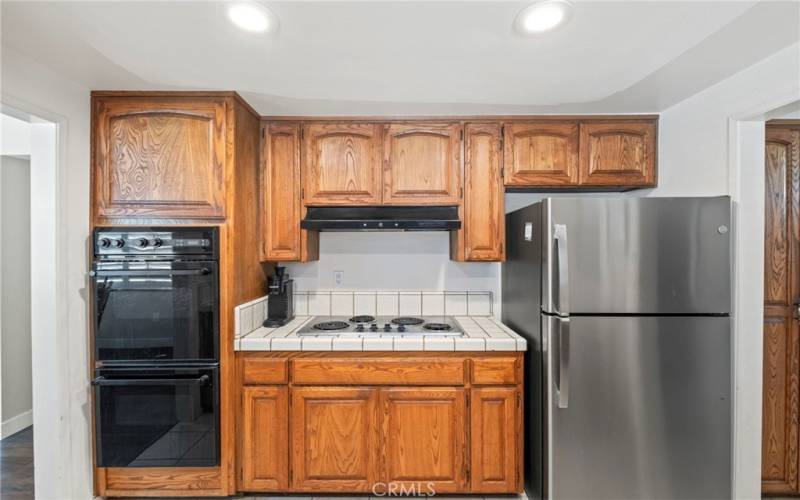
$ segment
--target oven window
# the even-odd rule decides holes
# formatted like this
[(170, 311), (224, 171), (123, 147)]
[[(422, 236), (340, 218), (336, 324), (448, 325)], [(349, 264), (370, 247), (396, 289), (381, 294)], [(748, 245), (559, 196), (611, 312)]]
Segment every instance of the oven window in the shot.
[(143, 263), (103, 263), (98, 266), (94, 280), (96, 331), (95, 339), (96, 359), (102, 361), (151, 360), (217, 360), (217, 337), (218, 282), (216, 262), (147, 262)]
[(100, 467), (194, 467), (215, 466), (219, 464), (219, 424), (217, 390), (217, 368), (189, 372), (126, 371), (122, 374), (115, 374), (113, 370), (103, 370), (94, 381), (97, 401), (97, 462)]

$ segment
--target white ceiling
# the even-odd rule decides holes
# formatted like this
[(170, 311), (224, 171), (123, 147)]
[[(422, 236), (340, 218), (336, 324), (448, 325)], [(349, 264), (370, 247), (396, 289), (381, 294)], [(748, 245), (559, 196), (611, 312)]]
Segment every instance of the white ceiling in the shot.
[(275, 36), (242, 32), (227, 22), (224, 2), (143, 1), (85, 2), (16, 2), (2, 1), (2, 44), (69, 75), (93, 89), (134, 89), (157, 88), (238, 90), (262, 114), (443, 114), (554, 112), (656, 112), (800, 39), (800, 2), (735, 1), (627, 1), (621, 2), (577, 1), (571, 22), (558, 31), (531, 38), (520, 37), (511, 30), (512, 21), (525, 2), (265, 2), (278, 16), (281, 28)]

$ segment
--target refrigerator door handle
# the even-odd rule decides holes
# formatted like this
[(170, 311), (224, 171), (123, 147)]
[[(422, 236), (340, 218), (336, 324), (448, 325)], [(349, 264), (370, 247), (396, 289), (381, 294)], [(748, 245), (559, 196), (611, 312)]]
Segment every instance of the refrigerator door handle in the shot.
[(557, 278), (558, 294), (558, 307), (553, 309), (555, 313), (561, 315), (568, 315), (570, 310), (569, 303), (569, 274), (568, 251), (567, 226), (563, 224), (555, 224), (553, 234), (554, 244), (557, 250), (556, 254), (558, 262)]
[(569, 318), (561, 318), (555, 318), (558, 323), (557, 362), (557, 370), (558, 375), (556, 388), (557, 406), (560, 410), (568, 408), (569, 402), (569, 378), (570, 356), (570, 322)]

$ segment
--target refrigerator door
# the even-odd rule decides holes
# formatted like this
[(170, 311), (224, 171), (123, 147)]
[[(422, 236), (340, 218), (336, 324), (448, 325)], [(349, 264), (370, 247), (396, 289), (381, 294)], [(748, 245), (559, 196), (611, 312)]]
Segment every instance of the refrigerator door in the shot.
[[(695, 499), (732, 498), (730, 322), (729, 317), (582, 317), (562, 318), (550, 316), (544, 318), (547, 391), (546, 425), (545, 498), (560, 499)], [(564, 325), (569, 323), (569, 341), (563, 341)]]
[(730, 276), (731, 272), (730, 229), (731, 205), (729, 197), (706, 198), (550, 198), (543, 201), (543, 223), (534, 232), (539, 235), (543, 250), (542, 311), (556, 314), (726, 314), (731, 310)]

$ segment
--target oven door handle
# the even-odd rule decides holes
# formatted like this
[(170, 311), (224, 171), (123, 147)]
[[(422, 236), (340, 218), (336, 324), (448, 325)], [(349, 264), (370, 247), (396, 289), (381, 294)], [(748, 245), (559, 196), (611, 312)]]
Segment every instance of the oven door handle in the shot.
[(98, 276), (102, 277), (127, 276), (162, 276), (185, 275), (207, 275), (211, 273), (211, 269), (207, 267), (197, 269), (181, 270), (144, 270), (138, 271), (126, 270), (104, 271), (90, 271), (89, 275), (92, 277)]
[(164, 385), (187, 386), (198, 386), (205, 385), (211, 379), (207, 374), (196, 378), (190, 379), (160, 378), (128, 379), (109, 379), (102, 376), (98, 376), (91, 381), (91, 385), (98, 386), (147, 386)]

